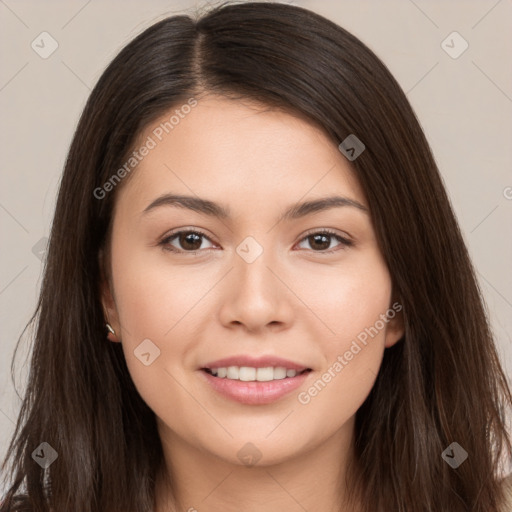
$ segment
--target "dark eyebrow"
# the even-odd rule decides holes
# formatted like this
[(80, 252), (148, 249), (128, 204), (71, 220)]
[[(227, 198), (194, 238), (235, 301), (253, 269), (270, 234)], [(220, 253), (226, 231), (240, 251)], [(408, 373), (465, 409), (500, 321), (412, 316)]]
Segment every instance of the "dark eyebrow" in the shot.
[[(165, 194), (152, 201), (141, 213), (145, 214), (154, 209), (161, 206), (175, 206), (188, 209), (217, 218), (224, 219), (231, 217), (229, 208), (226, 208), (212, 201), (192, 196)], [(300, 218), (313, 213), (336, 207), (342, 207), (347, 206), (356, 208), (368, 214), (368, 209), (363, 205), (357, 201), (346, 197), (338, 196), (330, 196), (293, 205), (279, 217), (278, 222)]]
[(347, 206), (356, 208), (367, 214), (369, 213), (367, 208), (356, 200), (340, 196), (330, 196), (324, 198), (308, 201), (294, 205), (281, 215), (278, 221), (288, 220), (300, 218), (310, 214), (337, 207), (343, 207)]
[(181, 195), (165, 194), (158, 197), (143, 210), (142, 214), (145, 214), (154, 209), (161, 206), (175, 206), (188, 209), (211, 216), (224, 219), (230, 217), (230, 213), (229, 210), (218, 204), (209, 200), (203, 199), (198, 197)]

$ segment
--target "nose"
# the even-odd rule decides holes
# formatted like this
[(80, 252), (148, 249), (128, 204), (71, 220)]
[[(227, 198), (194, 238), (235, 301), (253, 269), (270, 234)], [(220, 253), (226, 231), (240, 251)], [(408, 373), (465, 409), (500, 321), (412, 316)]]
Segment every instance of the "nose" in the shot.
[(261, 255), (251, 262), (245, 260), (237, 254), (234, 255), (233, 264), (234, 268), (224, 281), (221, 297), (220, 320), (227, 328), (242, 324), (247, 331), (255, 332), (267, 329), (284, 329), (290, 326), (293, 315), (293, 294), (287, 286), (291, 286), (284, 277), (270, 254), (270, 250), (264, 250)]

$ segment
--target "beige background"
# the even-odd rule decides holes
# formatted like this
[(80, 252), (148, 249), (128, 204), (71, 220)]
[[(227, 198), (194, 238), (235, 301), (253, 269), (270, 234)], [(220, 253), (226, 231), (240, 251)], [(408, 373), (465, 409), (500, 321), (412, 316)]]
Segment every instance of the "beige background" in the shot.
[[(290, 3), (309, 8), (331, 19), (361, 39), (386, 63), (404, 89), (420, 120), (434, 151), (477, 271), (507, 374), (512, 374), (512, 177), (511, 173), (512, 153), (512, 0), (447, 1), (407, 0), (384, 1), (372, 0), (297, 0)], [(1, 163), (0, 218), (2, 249), (0, 275), (0, 457), (4, 456), (20, 405), (11, 381), (10, 366), (15, 343), (34, 309), (41, 278), (41, 239), (48, 235), (58, 183), (71, 137), (90, 90), (117, 51), (142, 30), (167, 15), (194, 12), (196, 6), (207, 6), (207, 2), (177, 1), (31, 1), (0, 0), (0, 51)], [(455, 30), (469, 43), (468, 49), (454, 60), (440, 45)], [(44, 30), (58, 42), (58, 49), (44, 60), (30, 46)], [(17, 359), (17, 387), (21, 394), (25, 386), (27, 346), (25, 341)], [(461, 48), (462, 40), (449, 40), (453, 52)]]

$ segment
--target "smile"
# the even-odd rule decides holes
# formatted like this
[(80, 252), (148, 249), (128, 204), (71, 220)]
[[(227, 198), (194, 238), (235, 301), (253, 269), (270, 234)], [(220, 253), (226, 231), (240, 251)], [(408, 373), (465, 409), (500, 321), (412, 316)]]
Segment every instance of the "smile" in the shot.
[[(256, 368), (231, 366), (208, 369), (204, 368), (199, 372), (212, 390), (228, 399), (247, 405), (261, 405), (273, 403), (289, 394), (303, 384), (313, 370), (307, 368), (298, 374), (296, 370), (277, 367)], [(215, 369), (217, 374), (213, 374)]]

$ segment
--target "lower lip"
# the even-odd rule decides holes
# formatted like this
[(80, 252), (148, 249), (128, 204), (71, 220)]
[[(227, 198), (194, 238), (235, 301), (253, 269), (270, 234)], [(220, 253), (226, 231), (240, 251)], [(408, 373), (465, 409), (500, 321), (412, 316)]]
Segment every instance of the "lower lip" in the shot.
[(307, 371), (294, 377), (262, 382), (256, 381), (242, 381), (216, 377), (202, 370), (200, 372), (213, 389), (224, 396), (240, 403), (252, 405), (259, 405), (273, 403), (299, 387), (304, 382), (312, 371)]

